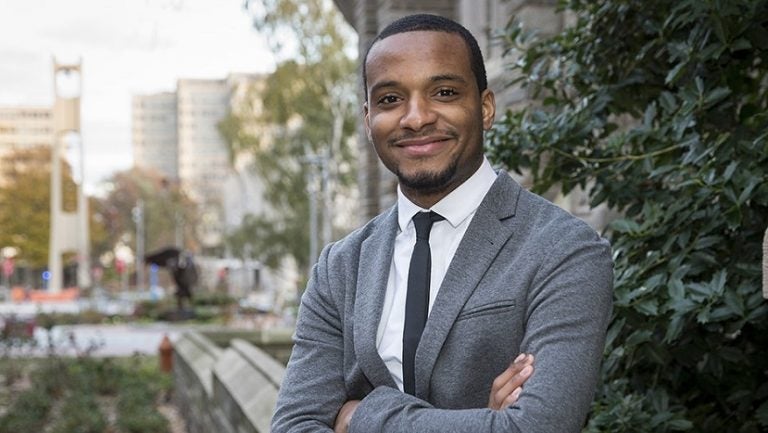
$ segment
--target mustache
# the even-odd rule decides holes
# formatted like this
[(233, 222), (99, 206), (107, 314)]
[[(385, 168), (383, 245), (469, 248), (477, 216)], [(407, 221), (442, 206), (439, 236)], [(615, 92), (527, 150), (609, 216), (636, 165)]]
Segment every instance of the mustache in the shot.
[(423, 138), (437, 135), (440, 136), (445, 136), (451, 138), (458, 138), (458, 132), (452, 129), (440, 129), (434, 127), (414, 132), (405, 132), (387, 140), (388, 143), (393, 145), (405, 140), (410, 140)]

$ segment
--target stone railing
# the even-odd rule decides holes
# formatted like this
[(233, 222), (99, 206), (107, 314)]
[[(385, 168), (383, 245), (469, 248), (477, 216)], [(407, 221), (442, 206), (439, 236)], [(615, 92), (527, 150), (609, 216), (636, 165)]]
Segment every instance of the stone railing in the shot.
[[(248, 333), (249, 341), (229, 332), (206, 332), (190, 331), (183, 334), (174, 344), (174, 374), (176, 403), (186, 423), (189, 433), (269, 433), (269, 425), (284, 370), (284, 364), (274, 358), (271, 352), (280, 356), (290, 352), (290, 334), (285, 332), (277, 334)], [(265, 341), (265, 350), (256, 346)], [(229, 345), (225, 350), (219, 345)]]

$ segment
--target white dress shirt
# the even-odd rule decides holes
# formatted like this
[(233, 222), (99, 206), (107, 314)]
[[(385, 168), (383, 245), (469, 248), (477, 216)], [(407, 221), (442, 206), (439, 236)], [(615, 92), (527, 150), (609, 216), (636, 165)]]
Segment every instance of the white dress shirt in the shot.
[(393, 259), (390, 267), (382, 314), (377, 333), (377, 348), (380, 355), (400, 390), (403, 391), (402, 366), (403, 334), (408, 275), (410, 260), (416, 240), (415, 228), (411, 218), (419, 212), (432, 210), (443, 216), (446, 220), (433, 223), (430, 235), (431, 265), (429, 307), (430, 312), (449, 265), (478, 207), (498, 176), (484, 156), (481, 167), (469, 178), (430, 209), (422, 209), (405, 197), (398, 186), (397, 192), (398, 198), (397, 205), (399, 230), (395, 240)]

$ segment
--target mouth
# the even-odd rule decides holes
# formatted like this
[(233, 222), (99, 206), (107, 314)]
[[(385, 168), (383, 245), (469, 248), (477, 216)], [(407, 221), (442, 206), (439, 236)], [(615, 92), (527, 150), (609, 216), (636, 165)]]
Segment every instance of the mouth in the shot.
[(446, 135), (433, 135), (435, 136), (418, 137), (396, 140), (393, 144), (404, 151), (408, 155), (417, 157), (420, 156), (427, 156), (438, 153), (444, 149), (452, 138), (454, 137)]

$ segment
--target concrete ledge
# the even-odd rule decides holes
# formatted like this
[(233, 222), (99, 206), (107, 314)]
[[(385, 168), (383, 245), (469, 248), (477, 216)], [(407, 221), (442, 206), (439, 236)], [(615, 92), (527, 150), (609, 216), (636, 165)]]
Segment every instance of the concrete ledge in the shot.
[(244, 340), (266, 352), (267, 354), (286, 365), (289, 359), (292, 347), (292, 340), (293, 328), (282, 328), (266, 330), (236, 330), (223, 327), (207, 327), (199, 332), (215, 344), (221, 347), (227, 347), (232, 340), (239, 339)]
[(231, 347), (235, 350), (268, 380), (278, 389), (282, 381), (285, 370), (285, 366), (276, 360), (264, 351), (252, 345), (245, 341), (238, 339), (231, 341)]
[[(242, 339), (236, 338), (230, 341), (227, 349), (221, 349), (205, 334), (193, 331), (183, 334), (174, 345), (174, 376), (176, 380), (176, 394), (179, 407), (186, 419), (189, 433), (217, 432), (226, 433), (269, 433), (269, 426), (277, 397), (277, 393), (284, 374), (284, 365), (270, 356), (267, 352)], [(217, 332), (217, 338), (221, 345), (221, 334)]]
[(212, 393), (212, 384), (210, 372), (213, 365), (222, 353), (222, 349), (215, 345), (201, 334), (195, 331), (191, 331), (184, 334), (174, 345), (174, 354), (176, 358), (188, 368), (189, 372), (197, 376), (203, 387), (209, 395)]
[(176, 404), (185, 419), (189, 433), (204, 433), (216, 431), (216, 425), (209, 411), (202, 411), (198, 409), (207, 405), (213, 393), (211, 369), (220, 355), (223, 351), (200, 334), (194, 331), (190, 331), (183, 334), (174, 344), (174, 353), (173, 372), (176, 389), (175, 396)]

